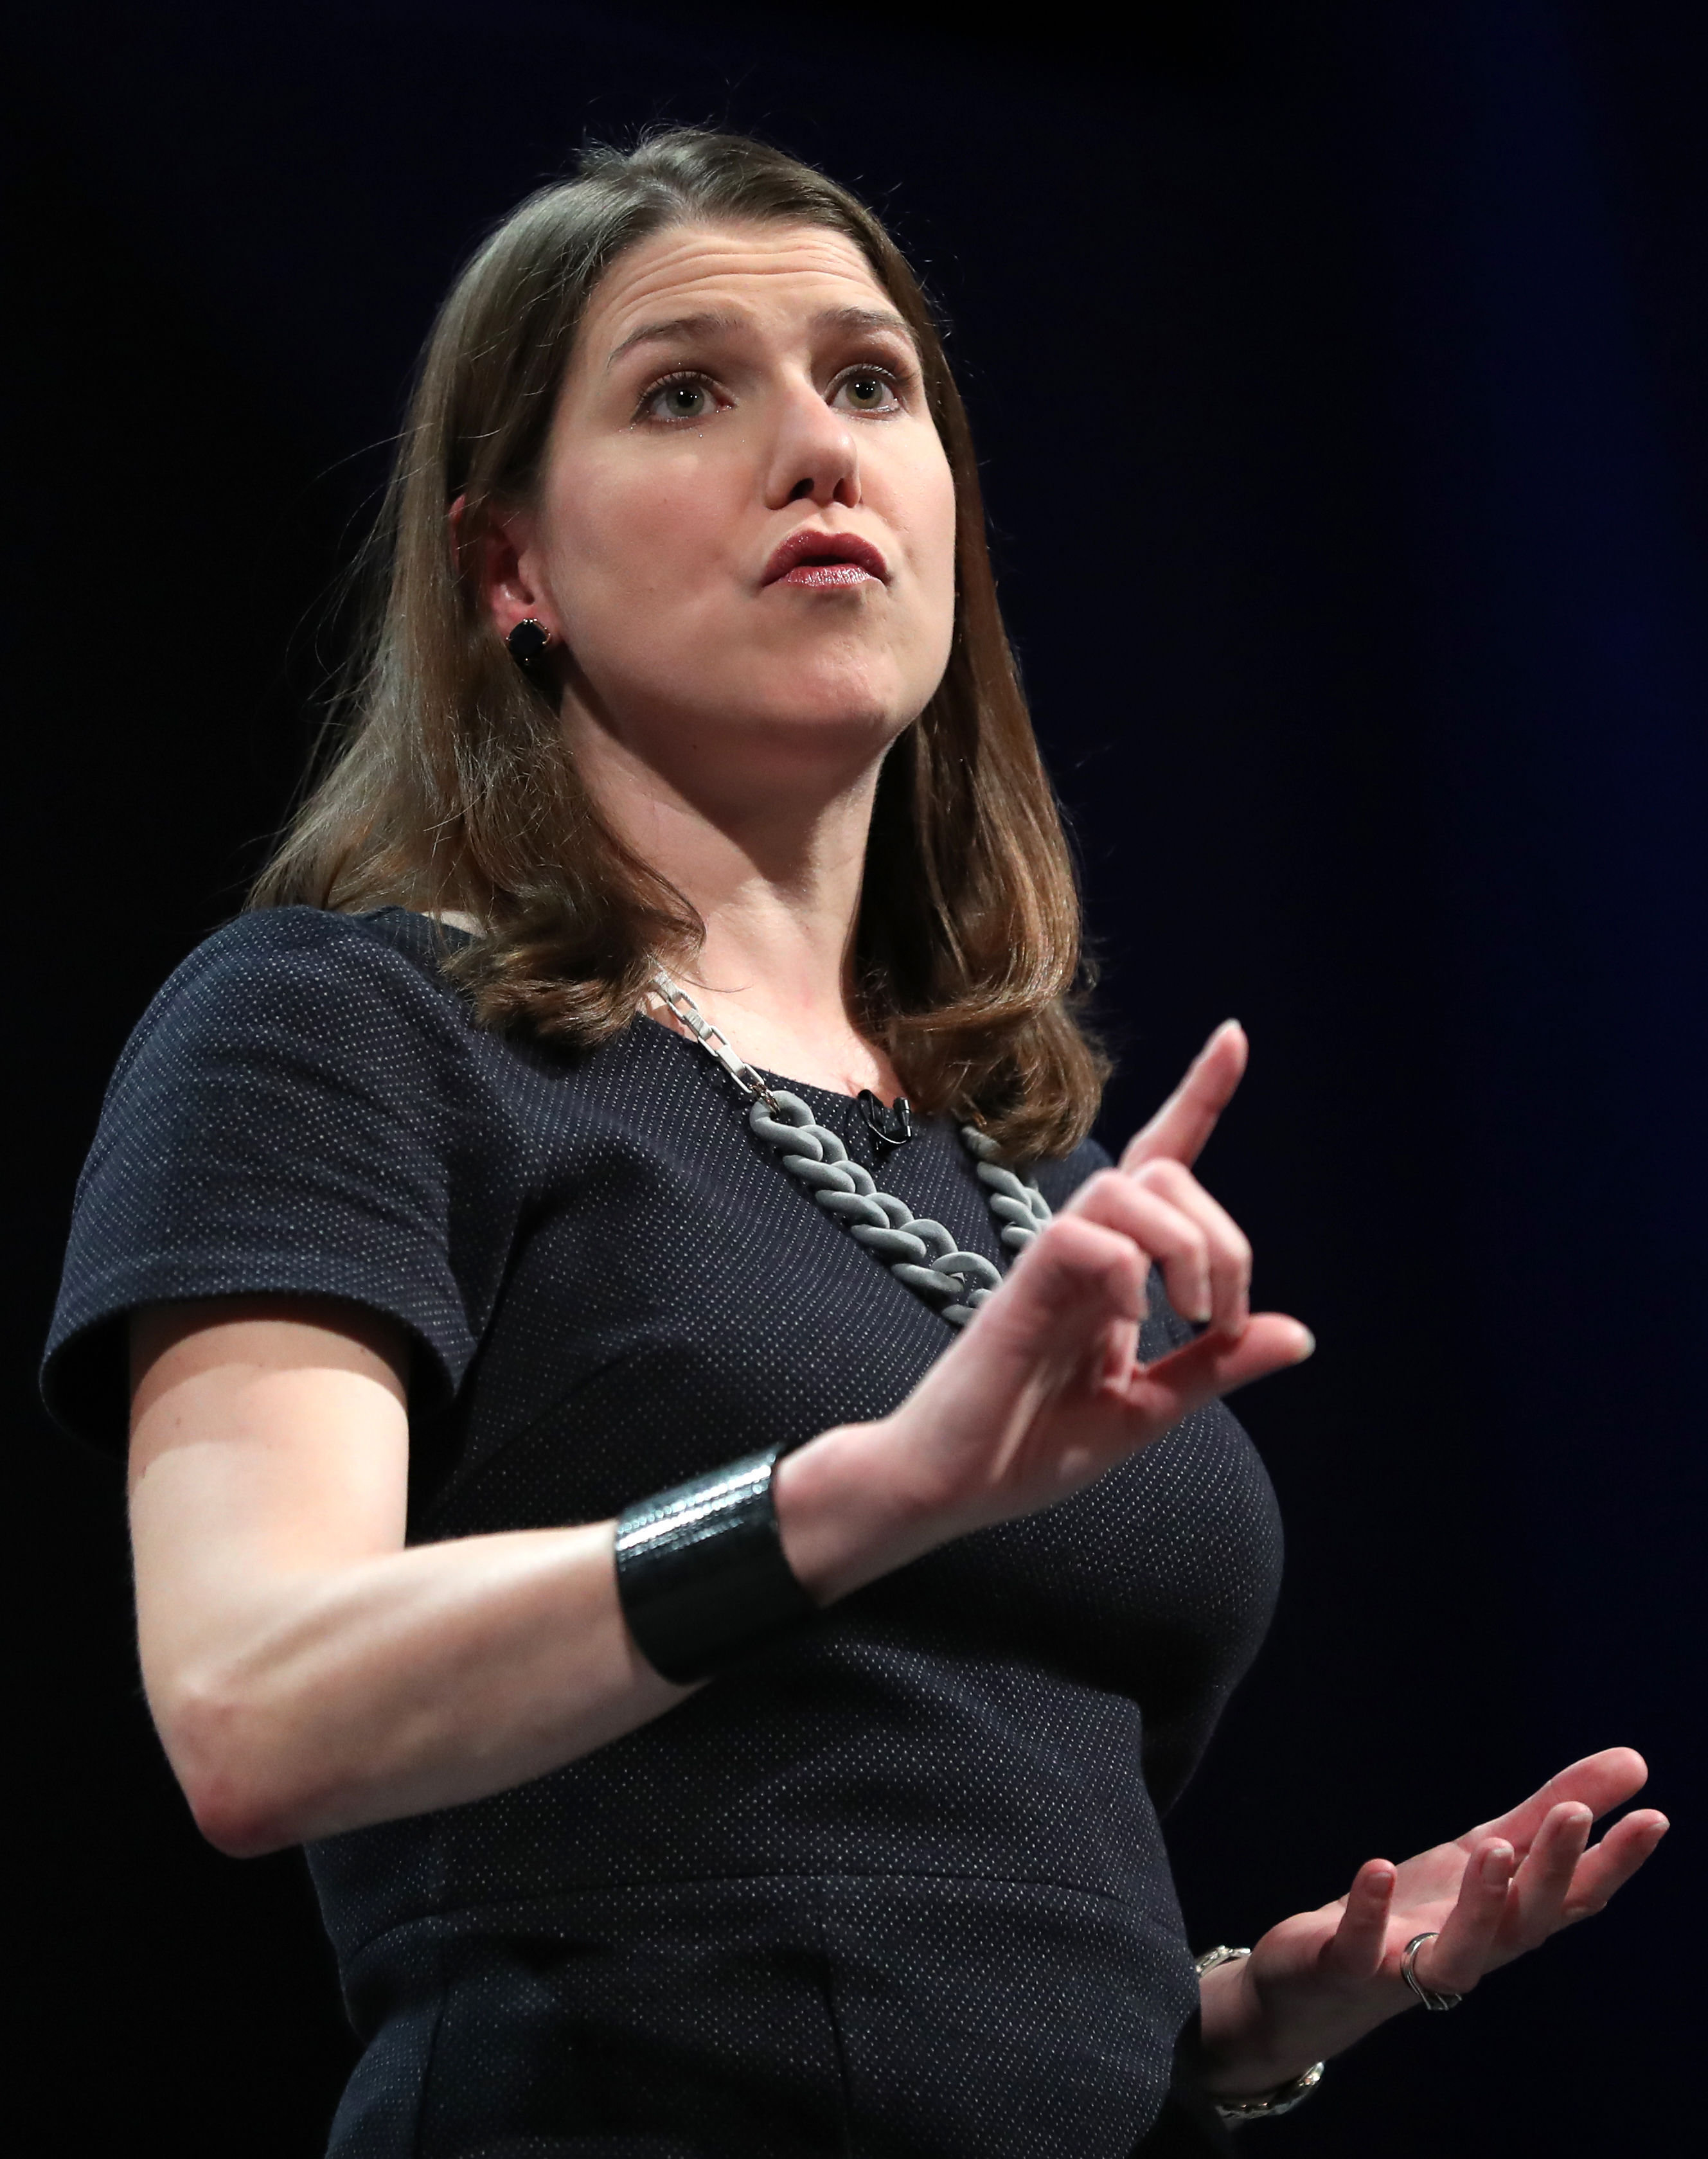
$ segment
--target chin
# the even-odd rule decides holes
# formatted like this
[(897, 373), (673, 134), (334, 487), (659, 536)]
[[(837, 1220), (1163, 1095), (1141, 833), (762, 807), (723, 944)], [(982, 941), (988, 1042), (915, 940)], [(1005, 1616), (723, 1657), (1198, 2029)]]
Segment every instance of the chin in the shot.
[[(928, 702), (932, 686), (912, 683), (893, 667), (831, 666), (780, 671), (760, 686), (747, 684), (745, 702), (758, 724), (821, 738), (845, 736), (851, 741), (887, 742), (903, 732)], [(762, 690), (758, 702), (752, 696), (755, 686)]]
[(753, 738), (763, 739), (771, 754), (786, 755), (792, 750), (808, 758), (830, 754), (862, 760), (881, 755), (917, 715), (914, 710), (899, 708), (889, 700), (845, 698), (799, 702), (790, 705), (771, 707), (751, 715), (749, 727)]

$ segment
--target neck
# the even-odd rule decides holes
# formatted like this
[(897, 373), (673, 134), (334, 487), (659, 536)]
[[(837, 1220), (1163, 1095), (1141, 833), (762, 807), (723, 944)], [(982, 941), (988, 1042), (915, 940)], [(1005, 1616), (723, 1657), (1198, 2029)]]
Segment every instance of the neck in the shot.
[(888, 1101), (900, 1090), (882, 1049), (862, 1038), (851, 1012), (852, 955), (870, 820), (881, 758), (865, 754), (842, 769), (734, 785), (724, 772), (716, 785), (700, 785), (698, 774), (662, 773), (598, 726), (572, 729), (577, 763), (602, 812), (619, 837), (682, 893), (706, 926), (701, 951), (675, 978), (747, 1059), (763, 1069), (846, 1094), (872, 1086)]

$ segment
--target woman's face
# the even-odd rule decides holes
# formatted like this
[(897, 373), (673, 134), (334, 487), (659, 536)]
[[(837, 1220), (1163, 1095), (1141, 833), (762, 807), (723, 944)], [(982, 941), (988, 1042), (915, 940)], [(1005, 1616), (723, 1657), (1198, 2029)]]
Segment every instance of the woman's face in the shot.
[(841, 235), (810, 226), (736, 224), (667, 229), (618, 260), (591, 297), (562, 390), (536, 510), (514, 523), (517, 577), (494, 585), (499, 629), (533, 612), (566, 641), (585, 685), (587, 714), (648, 762), (673, 765), (686, 754), (735, 779), (751, 753), (787, 765), (872, 758), (920, 712), (941, 678), (950, 651), (955, 598), (955, 501), (949, 463), (926, 407), (912, 337), (856, 247)]

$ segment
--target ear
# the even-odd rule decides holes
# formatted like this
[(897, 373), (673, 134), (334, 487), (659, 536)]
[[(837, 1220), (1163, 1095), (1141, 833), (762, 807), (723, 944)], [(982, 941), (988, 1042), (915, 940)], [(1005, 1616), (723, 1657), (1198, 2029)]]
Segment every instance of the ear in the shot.
[(464, 535), (464, 497), (458, 496), (448, 512), (453, 546), (463, 572), (474, 576), (482, 604), (501, 641), (525, 619), (537, 619), (555, 643), (562, 644), (562, 630), (538, 576), (533, 517), (525, 510), (490, 510), (476, 535)]

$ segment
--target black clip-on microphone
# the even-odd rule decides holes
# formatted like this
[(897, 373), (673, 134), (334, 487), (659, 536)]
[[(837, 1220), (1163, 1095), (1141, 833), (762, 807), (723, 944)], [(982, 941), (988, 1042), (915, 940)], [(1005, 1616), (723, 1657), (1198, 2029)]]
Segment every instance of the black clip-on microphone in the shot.
[(872, 1090), (862, 1090), (857, 1098), (857, 1105), (866, 1124), (876, 1140), (887, 1148), (898, 1148), (908, 1143), (914, 1136), (909, 1102), (904, 1095), (898, 1097), (893, 1109), (887, 1110)]

